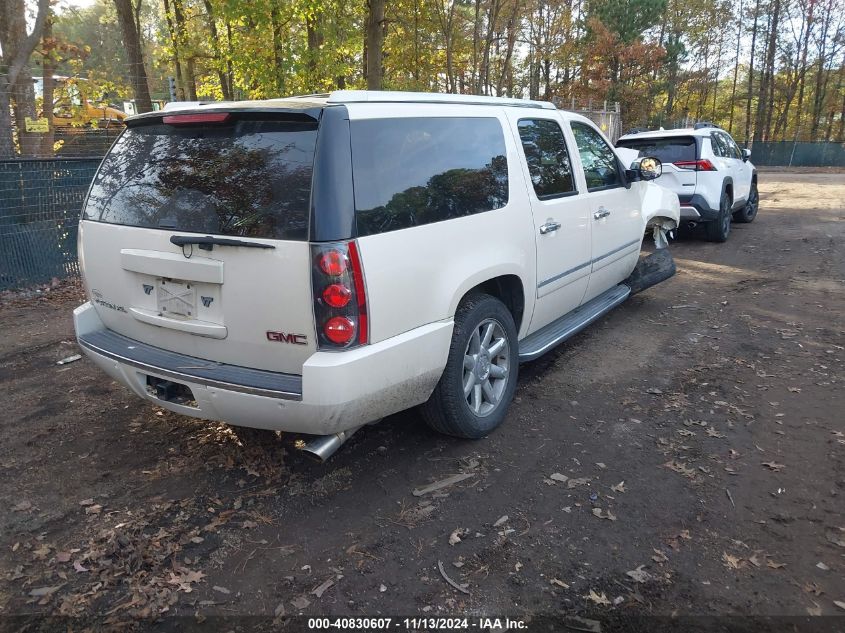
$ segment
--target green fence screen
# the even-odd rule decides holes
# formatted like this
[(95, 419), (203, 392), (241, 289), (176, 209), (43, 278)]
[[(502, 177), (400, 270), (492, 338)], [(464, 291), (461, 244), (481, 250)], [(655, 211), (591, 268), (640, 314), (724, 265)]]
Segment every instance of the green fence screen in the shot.
[(62, 278), (78, 272), (76, 239), (79, 218), (84, 197), (101, 159), (97, 158), (80, 159), (24, 159), (0, 161), (0, 289), (14, 288), (46, 282), (55, 277)]
[(751, 148), (752, 152), (751, 160), (755, 165), (768, 166), (819, 167), (826, 166), (845, 167), (845, 143), (823, 142), (802, 142), (780, 141), (778, 142), (754, 142)]

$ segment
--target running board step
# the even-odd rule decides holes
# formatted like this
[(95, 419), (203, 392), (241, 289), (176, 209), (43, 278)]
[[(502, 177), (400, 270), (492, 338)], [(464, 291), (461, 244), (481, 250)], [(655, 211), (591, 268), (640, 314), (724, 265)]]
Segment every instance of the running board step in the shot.
[(631, 291), (627, 285), (618, 285), (605, 292), (522, 340), (519, 345), (519, 361), (524, 362), (534, 360), (579, 332), (621, 303), (630, 295)]

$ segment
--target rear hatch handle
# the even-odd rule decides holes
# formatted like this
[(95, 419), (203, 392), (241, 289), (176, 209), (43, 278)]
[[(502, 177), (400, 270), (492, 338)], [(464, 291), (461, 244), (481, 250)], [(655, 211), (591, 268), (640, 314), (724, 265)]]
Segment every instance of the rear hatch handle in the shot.
[(201, 250), (212, 251), (215, 245), (266, 249), (275, 249), (275, 246), (269, 244), (209, 236), (194, 236), (174, 235), (170, 237), (170, 242), (175, 245), (182, 247), (186, 245), (197, 245)]

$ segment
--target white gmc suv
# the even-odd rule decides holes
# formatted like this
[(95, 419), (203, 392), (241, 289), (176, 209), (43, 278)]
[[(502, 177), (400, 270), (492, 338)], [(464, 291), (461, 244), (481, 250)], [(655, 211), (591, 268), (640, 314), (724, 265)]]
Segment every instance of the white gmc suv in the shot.
[(747, 149), (740, 149), (727, 132), (708, 123), (698, 123), (692, 128), (629, 133), (617, 140), (617, 146), (637, 150), (640, 156), (657, 157), (663, 164), (662, 175), (656, 183), (676, 192), (681, 204), (681, 220), (691, 225), (702, 223), (708, 241), (726, 242), (731, 228), (731, 222), (750, 223), (756, 216), (758, 209), (757, 172), (750, 160), (751, 152)]
[[(646, 181), (660, 175), (660, 162), (646, 157), (624, 166), (612, 147), (590, 120), (555, 109), (552, 104), (511, 99), (408, 93), (341, 91), (330, 95), (206, 105), (134, 116), (101, 164), (88, 194), (80, 225), (80, 261), (89, 301), (74, 311), (78, 343), (100, 368), (140, 396), (178, 413), (240, 425), (315, 435), (305, 448), (325, 459), (358, 427), (417, 404), (433, 429), (461, 437), (480, 438), (501, 424), (515, 390), (520, 362), (538, 357), (636, 292), (674, 274), (664, 235), (680, 220), (677, 195)], [(659, 250), (640, 260), (645, 231), (652, 230)]]

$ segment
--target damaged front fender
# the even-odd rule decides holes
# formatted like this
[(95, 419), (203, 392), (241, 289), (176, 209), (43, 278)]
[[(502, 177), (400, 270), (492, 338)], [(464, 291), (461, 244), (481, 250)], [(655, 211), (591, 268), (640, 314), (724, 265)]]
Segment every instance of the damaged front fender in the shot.
[(676, 194), (651, 182), (638, 183), (642, 185), (642, 204), (643, 232), (651, 231), (657, 249), (665, 249), (668, 245), (667, 235), (678, 227), (680, 219), (680, 204)]

